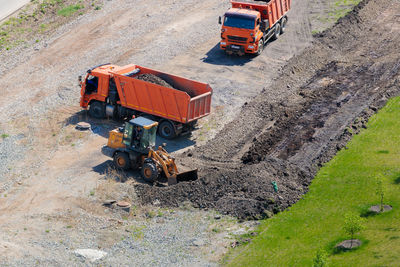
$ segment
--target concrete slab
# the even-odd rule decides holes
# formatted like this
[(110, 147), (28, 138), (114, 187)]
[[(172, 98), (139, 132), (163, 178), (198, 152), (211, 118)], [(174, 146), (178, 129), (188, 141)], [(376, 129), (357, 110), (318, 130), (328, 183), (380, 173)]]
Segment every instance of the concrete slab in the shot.
[(14, 1), (6, 0), (0, 0), (0, 21), (1, 21), (11, 14), (16, 11), (22, 7), (26, 4), (30, 2), (30, 0), (12, 0)]

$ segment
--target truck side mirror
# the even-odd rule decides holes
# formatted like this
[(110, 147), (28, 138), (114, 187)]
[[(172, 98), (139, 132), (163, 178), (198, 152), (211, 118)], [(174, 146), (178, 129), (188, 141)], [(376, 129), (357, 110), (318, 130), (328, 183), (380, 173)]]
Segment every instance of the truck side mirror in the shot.
[(220, 15), (219, 18), (218, 23), (221, 24), (222, 24), (222, 19)]
[(79, 82), (82, 82), (82, 77), (81, 74), (78, 78)]

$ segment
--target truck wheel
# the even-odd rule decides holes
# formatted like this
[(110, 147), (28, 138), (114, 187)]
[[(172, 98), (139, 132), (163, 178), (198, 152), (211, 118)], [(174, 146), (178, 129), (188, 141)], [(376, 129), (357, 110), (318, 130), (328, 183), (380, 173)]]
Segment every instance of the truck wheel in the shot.
[(166, 139), (172, 139), (176, 137), (176, 133), (174, 125), (169, 121), (162, 121), (159, 126), (158, 130), (158, 134), (162, 137)]
[(129, 156), (127, 153), (121, 152), (117, 152), (114, 156), (113, 158), (115, 166), (120, 169), (127, 170), (130, 168), (130, 161)]
[(94, 118), (101, 119), (105, 118), (106, 114), (105, 105), (102, 103), (98, 101), (93, 101), (90, 105), (89, 111), (89, 115)]
[(261, 54), (263, 50), (264, 46), (263, 44), (263, 40), (261, 38), (258, 43), (258, 49), (256, 53), (257, 56)]
[(284, 33), (286, 29), (287, 19), (286, 17), (282, 18), (281, 25), (280, 35), (281, 34), (283, 34)]
[(156, 181), (159, 175), (158, 169), (157, 169), (156, 165), (152, 162), (147, 162), (143, 164), (141, 171), (141, 175), (146, 182), (148, 182), (152, 183)]
[(274, 34), (272, 38), (273, 40), (277, 40), (279, 36), (281, 31), (281, 27), (279, 23), (278, 22), (275, 26), (275, 29)]

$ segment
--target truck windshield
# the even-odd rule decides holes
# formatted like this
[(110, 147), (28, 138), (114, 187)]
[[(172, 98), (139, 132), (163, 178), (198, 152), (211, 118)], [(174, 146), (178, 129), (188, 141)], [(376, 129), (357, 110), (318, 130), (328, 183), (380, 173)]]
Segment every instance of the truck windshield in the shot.
[(255, 21), (254, 19), (246, 18), (235, 16), (225, 16), (224, 26), (239, 28), (250, 29), (254, 29), (255, 25)]

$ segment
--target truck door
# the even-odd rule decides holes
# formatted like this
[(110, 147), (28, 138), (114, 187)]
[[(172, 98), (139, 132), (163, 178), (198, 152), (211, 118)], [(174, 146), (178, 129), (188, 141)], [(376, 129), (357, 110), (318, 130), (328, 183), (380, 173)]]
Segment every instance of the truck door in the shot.
[(85, 81), (85, 94), (90, 94), (97, 93), (99, 84), (99, 77), (95, 76), (88, 74)]

